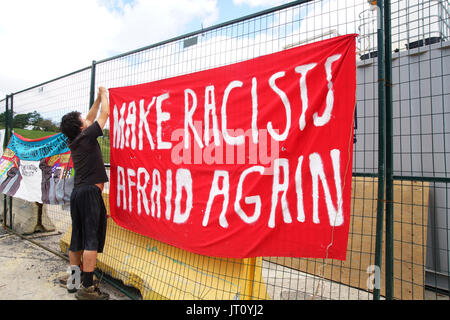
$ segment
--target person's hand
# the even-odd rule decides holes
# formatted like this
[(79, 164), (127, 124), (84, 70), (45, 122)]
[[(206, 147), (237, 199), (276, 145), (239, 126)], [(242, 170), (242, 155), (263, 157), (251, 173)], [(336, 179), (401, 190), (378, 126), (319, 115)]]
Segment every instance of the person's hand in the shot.
[(107, 92), (106, 89), (107, 88), (105, 88), (101, 86), (100, 85), (98, 95), (100, 96), (104, 94), (105, 96)]

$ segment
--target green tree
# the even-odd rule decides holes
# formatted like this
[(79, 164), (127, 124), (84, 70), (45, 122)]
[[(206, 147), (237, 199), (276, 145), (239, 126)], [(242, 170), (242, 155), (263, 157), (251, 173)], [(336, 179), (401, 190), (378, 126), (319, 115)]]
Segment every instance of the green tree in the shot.
[(40, 119), (36, 124), (37, 127), (41, 128), (42, 131), (54, 131), (54, 132), (58, 131), (58, 126), (50, 120), (48, 119)]
[(23, 129), (29, 124), (29, 120), (31, 116), (31, 113), (26, 113), (28, 114), (16, 114), (13, 119), (13, 127), (15, 128), (19, 128)]
[(6, 111), (1, 113), (0, 114), (0, 125), (1, 127), (5, 127)]
[[(26, 126), (31, 125), (35, 125), (40, 121), (44, 119), (41, 116), (37, 111), (33, 111), (25, 114), (16, 114), (13, 119), (13, 127), (15, 128), (19, 128), (24, 129)], [(4, 118), (4, 114), (0, 115), (0, 122), (5, 120)]]
[(32, 111), (34, 112), (30, 113), (29, 121), (28, 121), (30, 125), (37, 125), (35, 124), (44, 119), (42, 117), (37, 111)]

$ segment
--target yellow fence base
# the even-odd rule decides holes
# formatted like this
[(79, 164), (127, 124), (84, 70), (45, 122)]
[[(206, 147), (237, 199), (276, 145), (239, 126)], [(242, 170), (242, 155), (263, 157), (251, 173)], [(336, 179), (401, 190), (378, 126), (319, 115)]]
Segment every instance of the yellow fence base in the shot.
[[(97, 268), (114, 278), (121, 280), (126, 285), (132, 286), (140, 290), (143, 299), (159, 299), (182, 300), (201, 299), (214, 300), (251, 299), (270, 299), (262, 275), (262, 258), (234, 259), (211, 257), (191, 253), (124, 229), (116, 224), (109, 216), (108, 218), (106, 241), (103, 253), (99, 254), (97, 260)], [(70, 244), (71, 228), (70, 226), (60, 241), (60, 248), (63, 253), (67, 253)], [(105, 203), (108, 203), (108, 195), (104, 194)]]

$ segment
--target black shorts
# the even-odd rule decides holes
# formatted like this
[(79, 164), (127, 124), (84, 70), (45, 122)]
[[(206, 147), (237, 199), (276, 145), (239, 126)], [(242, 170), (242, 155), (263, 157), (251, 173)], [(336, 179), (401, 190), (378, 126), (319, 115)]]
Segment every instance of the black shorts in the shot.
[(81, 186), (75, 186), (72, 192), (70, 202), (70, 208), (72, 223), (72, 232), (69, 250), (73, 252), (84, 250), (92, 250), (102, 254), (105, 241), (106, 233), (107, 219), (106, 210), (100, 188), (94, 185), (85, 185)]

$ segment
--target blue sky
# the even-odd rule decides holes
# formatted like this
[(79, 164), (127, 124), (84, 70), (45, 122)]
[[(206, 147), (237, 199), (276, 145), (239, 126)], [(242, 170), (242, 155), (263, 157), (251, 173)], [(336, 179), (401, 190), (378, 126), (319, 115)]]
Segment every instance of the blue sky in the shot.
[[(234, 4), (232, 0), (218, 0), (219, 10), (219, 19), (218, 23), (220, 23), (241, 17), (250, 14), (254, 13), (273, 6), (274, 5), (262, 5), (255, 7), (251, 7), (245, 3), (238, 5)], [(283, 2), (289, 2), (288, 0)]]
[[(288, 3), (294, 0), (250, 0), (249, 1), (243, 0), (238, 1), (228, 0), (217, 0), (217, 6), (219, 10), (219, 14), (218, 19), (215, 24), (221, 23), (241, 17), (246, 15), (255, 13), (265, 9), (273, 7), (284, 3)], [(191, 23), (187, 29), (189, 31), (193, 31), (197, 30), (201, 28), (201, 22), (200, 25), (197, 21)], [(111, 10), (121, 11), (120, 7), (114, 4), (114, 1), (110, 1), (109, 3)], [(123, 3), (133, 5), (137, 0), (124, 0)]]

